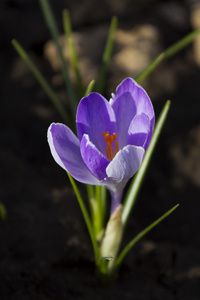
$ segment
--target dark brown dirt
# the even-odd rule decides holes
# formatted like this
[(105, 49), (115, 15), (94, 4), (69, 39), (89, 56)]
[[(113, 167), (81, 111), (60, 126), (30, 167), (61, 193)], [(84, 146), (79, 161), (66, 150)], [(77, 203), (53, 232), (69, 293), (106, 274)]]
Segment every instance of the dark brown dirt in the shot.
[[(116, 281), (108, 286), (102, 286), (95, 277), (92, 249), (76, 199), (65, 174), (53, 161), (46, 140), (46, 131), (51, 122), (61, 120), (27, 68), (19, 59), (10, 43), (12, 38), (17, 38), (32, 55), (50, 81), (53, 73), (48, 64), (43, 58), (43, 45), (50, 38), (36, 0), (2, 0), (0, 4), (0, 75), (0, 96), (1, 100), (0, 119), (0, 134), (1, 138), (0, 157), (0, 199), (7, 209), (7, 220), (0, 223), (0, 300), (44, 300), (85, 299), (98, 300), (102, 299), (169, 300), (200, 300), (200, 294), (200, 176), (200, 91), (199, 87), (200, 71), (194, 60), (192, 45), (178, 55), (158, 68), (147, 81), (149, 95), (158, 90), (153, 101), (157, 117), (166, 99), (172, 99), (172, 107), (165, 127), (156, 150), (128, 228), (125, 240), (130, 240), (133, 236), (175, 204), (180, 203), (180, 207), (166, 220), (138, 244), (128, 256)], [(124, 28), (148, 22), (158, 27), (162, 34), (162, 41), (165, 48), (192, 30), (189, 19), (189, 9), (180, 1), (170, 1), (187, 10), (188, 16), (183, 26), (179, 26), (161, 15), (160, 6), (168, 1), (133, 1), (127, 0), (120, 6), (120, 1), (80, 1), (66, 1), (52, 1), (56, 16), (60, 23), (61, 10), (65, 7), (70, 8), (73, 26), (77, 30), (97, 24), (108, 24), (113, 13), (120, 17), (120, 26)], [(174, 88), (168, 89), (166, 74), (173, 76)], [(84, 195), (84, 187), (80, 185), (81, 190)]]

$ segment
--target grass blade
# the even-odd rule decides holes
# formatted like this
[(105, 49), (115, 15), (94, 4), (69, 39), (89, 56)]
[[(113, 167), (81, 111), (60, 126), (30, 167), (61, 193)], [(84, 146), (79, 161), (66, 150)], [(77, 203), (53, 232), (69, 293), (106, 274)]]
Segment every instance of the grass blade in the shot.
[(91, 221), (86, 208), (83, 200), (76, 184), (75, 181), (69, 173), (67, 172), (69, 179), (73, 188), (78, 201), (87, 227), (91, 240), (92, 243), (95, 256), (95, 262), (98, 267), (100, 255), (98, 245), (95, 236)]
[(45, 19), (48, 27), (50, 31), (56, 46), (58, 55), (61, 63), (62, 77), (63, 75), (64, 82), (69, 100), (70, 109), (72, 113), (73, 117), (73, 119), (75, 119), (77, 106), (77, 102), (75, 93), (69, 76), (68, 71), (67, 65), (63, 54), (62, 48), (60, 44), (59, 37), (59, 33), (53, 14), (50, 6), (48, 0), (39, 0)]
[(116, 17), (113, 17), (111, 21), (111, 23), (107, 40), (103, 56), (103, 58), (100, 73), (97, 87), (97, 91), (102, 94), (105, 86), (106, 77), (107, 73), (108, 66), (110, 61), (113, 47), (114, 41), (114, 37), (117, 26), (118, 20)]
[(95, 81), (96, 80), (92, 80), (88, 85), (86, 90), (84, 96), (88, 96), (88, 94), (92, 92), (94, 87)]
[(146, 152), (144, 159), (140, 168), (134, 178), (130, 186), (125, 198), (124, 206), (122, 216), (122, 221), (124, 229), (126, 225), (136, 199), (141, 186), (147, 169), (154, 150), (159, 137), (164, 124), (170, 107), (170, 101), (167, 101), (164, 107), (161, 112), (155, 127), (153, 135), (149, 146)]
[(7, 214), (5, 206), (0, 202), (0, 219), (1, 221), (5, 221), (7, 217)]
[(64, 30), (68, 45), (69, 49), (70, 57), (70, 61), (75, 72), (77, 85), (78, 93), (80, 99), (83, 95), (83, 84), (81, 75), (77, 56), (73, 40), (72, 35), (71, 25), (70, 16), (68, 10), (65, 9), (63, 12), (63, 24)]
[(17, 40), (12, 40), (12, 44), (19, 55), (26, 63), (37, 80), (47, 95), (50, 99), (56, 109), (62, 118), (65, 123), (69, 125), (70, 121), (70, 118), (67, 112), (62, 103), (57, 97), (57, 96), (53, 90), (44, 77), (36, 66), (32, 61), (28, 55), (22, 47), (18, 42)]
[(166, 59), (170, 58), (182, 49), (188, 45), (196, 38), (199, 33), (200, 35), (200, 28), (198, 28), (198, 29), (189, 34), (170, 47), (162, 53), (145, 68), (140, 74), (136, 75), (135, 79), (138, 83), (145, 79), (158, 65)]
[(180, 205), (178, 204), (169, 210), (163, 215), (158, 219), (150, 225), (148, 226), (142, 231), (134, 238), (130, 241), (122, 251), (118, 257), (115, 263), (114, 268), (114, 273), (117, 271), (121, 264), (123, 260), (126, 255), (137, 242), (143, 237), (151, 230), (156, 226), (168, 216)]

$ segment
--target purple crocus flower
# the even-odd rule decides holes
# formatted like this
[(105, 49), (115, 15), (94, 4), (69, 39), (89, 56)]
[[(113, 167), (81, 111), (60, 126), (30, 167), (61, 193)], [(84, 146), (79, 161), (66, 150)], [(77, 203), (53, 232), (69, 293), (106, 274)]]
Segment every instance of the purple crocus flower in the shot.
[(68, 127), (63, 124), (57, 123), (52, 123), (48, 130), (48, 140), (52, 155), (57, 163), (77, 180), (85, 184), (98, 185), (103, 185), (107, 187), (111, 193), (112, 201), (111, 212), (114, 212), (121, 200), (123, 189), (128, 180), (137, 172), (142, 162), (145, 151), (149, 144), (151, 138), (155, 120), (153, 107), (151, 101), (144, 89), (131, 78), (127, 78), (116, 88), (116, 95), (112, 94), (112, 97), (109, 102), (101, 95), (97, 93), (92, 93), (82, 99), (78, 106), (76, 120), (78, 138)]

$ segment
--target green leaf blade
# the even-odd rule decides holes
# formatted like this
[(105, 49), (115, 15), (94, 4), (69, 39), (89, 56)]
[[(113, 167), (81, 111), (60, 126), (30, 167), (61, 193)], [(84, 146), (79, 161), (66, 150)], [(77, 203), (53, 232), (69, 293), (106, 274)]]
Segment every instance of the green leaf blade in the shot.
[(5, 206), (1, 203), (0, 204), (0, 219), (1, 221), (5, 221), (7, 217), (7, 214)]
[(55, 19), (52, 10), (48, 1), (49, 0), (39, 0), (44, 17), (46, 21), (48, 27), (50, 31), (56, 47), (59, 59), (60, 59), (61, 65), (62, 74), (67, 93), (69, 100), (70, 109), (73, 116), (73, 119), (75, 119), (77, 106), (77, 98), (70, 79), (67, 66), (66, 61), (64, 57), (62, 48), (59, 39), (59, 33)]
[(167, 217), (180, 205), (178, 204), (176, 205), (151, 224), (148, 226), (132, 239), (126, 246), (122, 251), (118, 257), (115, 263), (114, 268), (114, 273), (118, 270), (123, 260), (127, 254), (136, 243), (142, 238), (150, 231)]
[(90, 82), (87, 87), (85, 92), (84, 96), (88, 96), (90, 92), (91, 93), (93, 91), (95, 83), (95, 80), (94, 80), (90, 81)]
[(150, 144), (146, 152), (144, 159), (140, 168), (137, 173), (133, 179), (131, 184), (125, 197), (124, 206), (122, 215), (122, 219), (123, 227), (125, 228), (127, 224), (130, 215), (140, 189), (146, 172), (148, 167), (156, 145), (162, 129), (164, 125), (170, 106), (170, 101), (168, 100), (165, 105), (162, 111), (156, 124)]
[(200, 28), (198, 28), (198, 29), (192, 32), (185, 37), (180, 40), (173, 45), (171, 46), (163, 52), (155, 59), (142, 71), (137, 75), (135, 76), (135, 80), (139, 83), (147, 77), (160, 63), (176, 54), (177, 53), (191, 43), (200, 33)]
[(70, 61), (75, 72), (77, 85), (78, 92), (80, 99), (83, 95), (83, 89), (84, 91), (82, 77), (80, 71), (78, 59), (76, 52), (75, 47), (73, 40), (72, 34), (70, 17), (69, 13), (67, 9), (66, 8), (63, 12), (63, 25), (66, 38), (68, 44), (70, 57)]
[(96, 266), (98, 266), (100, 261), (100, 254), (94, 231), (90, 218), (85, 205), (75, 181), (71, 175), (67, 172), (69, 179), (73, 188), (78, 201), (80, 207), (86, 224), (90, 237), (92, 244), (95, 256), (95, 260)]
[(114, 38), (118, 22), (118, 21), (117, 17), (113, 17), (111, 21), (111, 23), (107, 40), (103, 56), (102, 64), (101, 66), (99, 78), (97, 86), (97, 92), (101, 93), (102, 95), (105, 85), (107, 72), (109, 63), (111, 58), (113, 47), (114, 42)]
[(55, 93), (47, 81), (39, 70), (30, 58), (26, 51), (23, 48), (17, 40), (13, 39), (12, 42), (12, 44), (15, 49), (18, 53), (19, 55), (25, 62), (26, 63), (38, 82), (43, 89), (46, 94), (49, 98), (56, 109), (66, 124), (70, 125), (71, 118), (69, 116), (66, 110), (61, 101), (60, 101)]

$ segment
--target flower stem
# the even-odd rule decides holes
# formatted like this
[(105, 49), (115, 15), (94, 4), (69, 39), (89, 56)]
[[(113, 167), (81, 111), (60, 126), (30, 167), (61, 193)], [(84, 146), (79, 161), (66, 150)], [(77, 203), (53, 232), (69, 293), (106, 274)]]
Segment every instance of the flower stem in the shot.
[(101, 186), (101, 211), (102, 225), (102, 229), (104, 228), (105, 224), (106, 208), (106, 197), (107, 191), (105, 187), (106, 186)]
[(120, 190), (115, 192), (111, 191), (110, 190), (111, 196), (111, 211), (110, 215), (112, 215), (112, 214), (121, 203), (123, 190)]
[(97, 239), (98, 239), (102, 232), (104, 224), (103, 223), (103, 218), (102, 211), (103, 213), (102, 201), (101, 186), (96, 186), (96, 198), (95, 196), (96, 203), (96, 207), (95, 222), (95, 231)]

